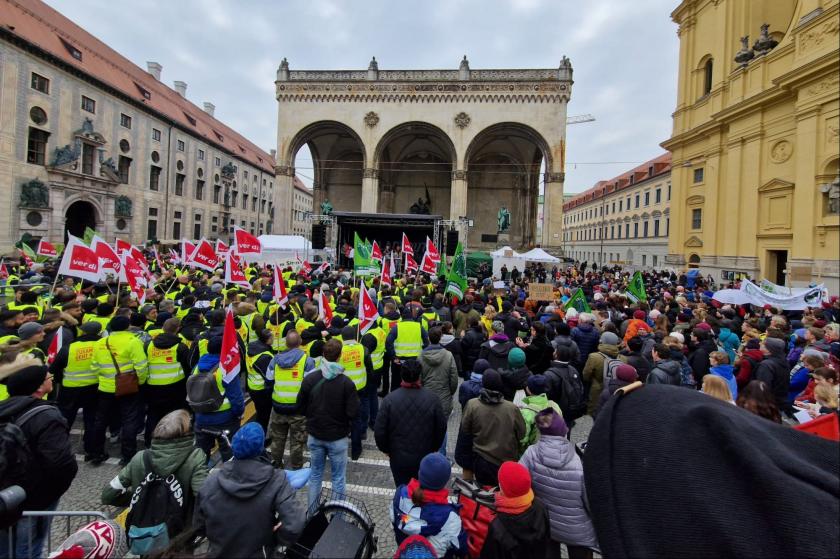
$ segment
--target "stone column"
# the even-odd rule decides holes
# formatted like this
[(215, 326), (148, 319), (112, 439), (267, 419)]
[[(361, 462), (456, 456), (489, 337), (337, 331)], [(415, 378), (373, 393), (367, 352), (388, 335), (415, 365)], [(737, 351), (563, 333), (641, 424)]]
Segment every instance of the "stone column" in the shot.
[(293, 182), (295, 173), (294, 167), (290, 165), (279, 165), (275, 167), (277, 187), (280, 194), (279, 201), (275, 210), (275, 223), (274, 227), (276, 234), (291, 234), (291, 221), (293, 209), (293, 194), (294, 186)]
[(544, 176), (544, 202), (543, 215), (542, 246), (547, 247), (562, 246), (563, 209), (563, 193), (565, 173), (561, 172), (546, 172)]
[(365, 168), (363, 171), (362, 194), (360, 211), (364, 213), (378, 213), (378, 190), (379, 186), (377, 169), (371, 168)]
[(467, 187), (466, 172), (463, 170), (456, 170), (452, 172), (451, 180), (450, 205), (449, 219), (456, 220), (460, 217), (467, 215)]
[(324, 200), (329, 198), (328, 197), (323, 187), (321, 182), (316, 179), (312, 181), (313, 197), (313, 201), (312, 208), (309, 210), (316, 214), (321, 214), (321, 205)]

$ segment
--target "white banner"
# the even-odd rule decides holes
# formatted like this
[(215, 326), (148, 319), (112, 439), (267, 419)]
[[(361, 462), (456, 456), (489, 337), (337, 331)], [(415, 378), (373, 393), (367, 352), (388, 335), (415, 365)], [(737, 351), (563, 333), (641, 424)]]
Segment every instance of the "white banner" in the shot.
[[(768, 304), (780, 310), (804, 310), (809, 307), (818, 307), (823, 300), (825, 288), (823, 284), (811, 288), (801, 289), (796, 289), (790, 294), (773, 293), (762, 288), (748, 280), (742, 280), (740, 290), (727, 289), (716, 292), (712, 298), (722, 303), (735, 304), (752, 304), (761, 307)], [(781, 287), (768, 282), (772, 287)]]

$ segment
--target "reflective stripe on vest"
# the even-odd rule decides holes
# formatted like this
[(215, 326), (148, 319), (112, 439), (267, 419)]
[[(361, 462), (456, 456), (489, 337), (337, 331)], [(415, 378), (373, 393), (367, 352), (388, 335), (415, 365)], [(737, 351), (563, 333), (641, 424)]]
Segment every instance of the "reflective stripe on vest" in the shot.
[(62, 380), (62, 385), (69, 388), (95, 385), (98, 381), (96, 373), (92, 371), (91, 365), (95, 347), (99, 340), (91, 341), (76, 341), (71, 343), (68, 348), (68, 359)]
[(295, 324), (295, 330), (298, 332), (302, 332), (309, 327), (313, 326), (315, 324), (301, 318)]
[(365, 388), (367, 379), (364, 361), (364, 346), (357, 342), (353, 341), (346, 341), (343, 345), (339, 363), (344, 369), (345, 375), (352, 380), (358, 391)]
[(259, 358), (263, 356), (273, 357), (272, 353), (267, 350), (256, 355), (246, 357), (246, 362), (248, 367), (247, 384), (249, 390), (263, 390), (265, 387), (265, 379), (262, 374), (255, 369), (254, 365)]
[(397, 323), (397, 335), (394, 344), (394, 348), (395, 354), (399, 357), (417, 357), (422, 350), (422, 343), (421, 324), (417, 322), (408, 321)]
[(185, 378), (185, 376), (177, 357), (178, 344), (166, 349), (156, 348), (153, 343), (149, 345), (147, 352), (149, 367), (149, 375), (147, 384), (157, 386), (173, 384)]
[(387, 335), (382, 328), (376, 327), (368, 331), (375, 337), (377, 343), (376, 347), (371, 354), (372, 365), (375, 370), (381, 369), (384, 365), (385, 343)]
[(267, 326), (272, 333), (273, 336), (272, 349), (276, 352), (286, 351), (287, 347), (285, 338), (282, 333), (289, 321), (285, 321), (276, 325), (269, 322)]
[(289, 368), (283, 368), (275, 365), (274, 376), (274, 386), (272, 396), (272, 400), (280, 404), (293, 405), (296, 403), (298, 394), (304, 377), (307, 355), (303, 355), (293, 367)]

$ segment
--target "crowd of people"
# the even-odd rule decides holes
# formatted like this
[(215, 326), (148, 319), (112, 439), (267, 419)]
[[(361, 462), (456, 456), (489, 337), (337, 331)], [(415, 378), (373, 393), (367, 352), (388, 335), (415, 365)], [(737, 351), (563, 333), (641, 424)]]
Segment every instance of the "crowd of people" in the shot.
[[(93, 467), (109, 459), (107, 440), (119, 441), (120, 472), (102, 491), (103, 504), (133, 505), (126, 528), (133, 551), (158, 540), (141, 497), (158, 477), (178, 486), (183, 512), (164, 532), (191, 532), (208, 538), (211, 557), (253, 557), (300, 536), (306, 515), (283, 470), (301, 470), (308, 450), (311, 473), (307, 491), (310, 507), (317, 503), (328, 461), (333, 492), (345, 493), (347, 462), (360, 459), (369, 429), (377, 448), (387, 455), (395, 488), (390, 517), (399, 551), (433, 557), (468, 556), (522, 558), (558, 557), (563, 545), (571, 558), (585, 558), (609, 547), (604, 521), (586, 501), (592, 479), (585, 475), (586, 454), (569, 440), (577, 419), (617, 416), (616, 394), (655, 384), (661, 407), (690, 393), (702, 406), (730, 405), (739, 421), (761, 420), (788, 431), (796, 411), (813, 418), (837, 413), (840, 377), (840, 304), (836, 296), (804, 312), (719, 304), (705, 286), (672, 273), (644, 273), (645, 298), (627, 294), (628, 272), (577, 265), (512, 275), (503, 290), (475, 280), (460, 300), (446, 293), (446, 279), (423, 275), (395, 278), (395, 286), (380, 285), (376, 277), (363, 282), (341, 269), (312, 277), (290, 266), (280, 271), (289, 300), (276, 300), (273, 267), (253, 264), (245, 269), (250, 288), (225, 283), (222, 268), (208, 274), (149, 257), (153, 280), (142, 304), (116, 281), (90, 282), (59, 276), (52, 262), (33, 266), (6, 264), (5, 303), (0, 309), (0, 420), (4, 453), (15, 444), (6, 434), (13, 424), (26, 443), (19, 459), (0, 463), (1, 488), (19, 484), (26, 492), (19, 510), (54, 511), (79, 470), (68, 430), (81, 411), (83, 430), (80, 452)], [(462, 468), (464, 480), (496, 493), (492, 514), (483, 529), (476, 530), (449, 489), (453, 462)], [(17, 557), (40, 556), (50, 517), (21, 517), (7, 513), (3, 526), (15, 525)], [(235, 329), (238, 374), (221, 365), (226, 327)], [(361, 288), (374, 300), (380, 318), (360, 329), (358, 312)], [(551, 301), (528, 298), (530, 279), (553, 282), (555, 290)], [(447, 447), (449, 419), (456, 404), (462, 412), (454, 447)], [(579, 310), (567, 303), (581, 289), (590, 309)], [(207, 475), (213, 448), (217, 446), (223, 463)], [(6, 530), (0, 533), (0, 558), (10, 549)], [(814, 549), (833, 549), (838, 539), (828, 536), (828, 543)]]

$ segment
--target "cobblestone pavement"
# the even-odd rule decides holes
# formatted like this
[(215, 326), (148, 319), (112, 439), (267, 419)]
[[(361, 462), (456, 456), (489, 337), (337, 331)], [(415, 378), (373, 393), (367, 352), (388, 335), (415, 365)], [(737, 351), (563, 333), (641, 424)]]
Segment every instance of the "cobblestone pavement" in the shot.
[[(378, 539), (377, 557), (392, 557), (395, 550), (395, 543), (388, 512), (394, 490), (394, 486), (386, 456), (375, 448), (372, 431), (368, 430), (367, 440), (363, 444), (363, 454), (359, 460), (348, 462), (346, 478), (348, 495), (363, 500), (376, 526), (374, 531)], [(59, 510), (70, 511), (100, 511), (111, 517), (116, 516), (122, 509), (100, 505), (101, 489), (120, 471), (119, 460), (119, 444), (109, 444), (111, 458), (105, 463), (97, 467), (83, 462), (80, 437), (81, 423), (78, 419), (72, 433), (79, 464), (79, 472), (71, 487), (61, 500)], [(460, 420), (460, 407), (456, 402), (448, 426), (448, 457), (453, 456)], [(586, 440), (593, 422), (588, 416), (578, 420), (572, 432), (572, 441), (579, 442)], [(53, 548), (66, 537), (67, 523), (60, 519), (54, 522), (52, 532)], [(80, 526), (83, 520), (73, 519), (70, 528)], [(461, 469), (453, 464), (453, 475), (460, 475)], [(329, 466), (327, 466), (324, 479), (329, 480)], [(305, 505), (305, 497), (303, 489), (299, 497)], [(137, 442), (142, 449), (142, 439)], [(308, 451), (305, 456), (308, 462)]]

